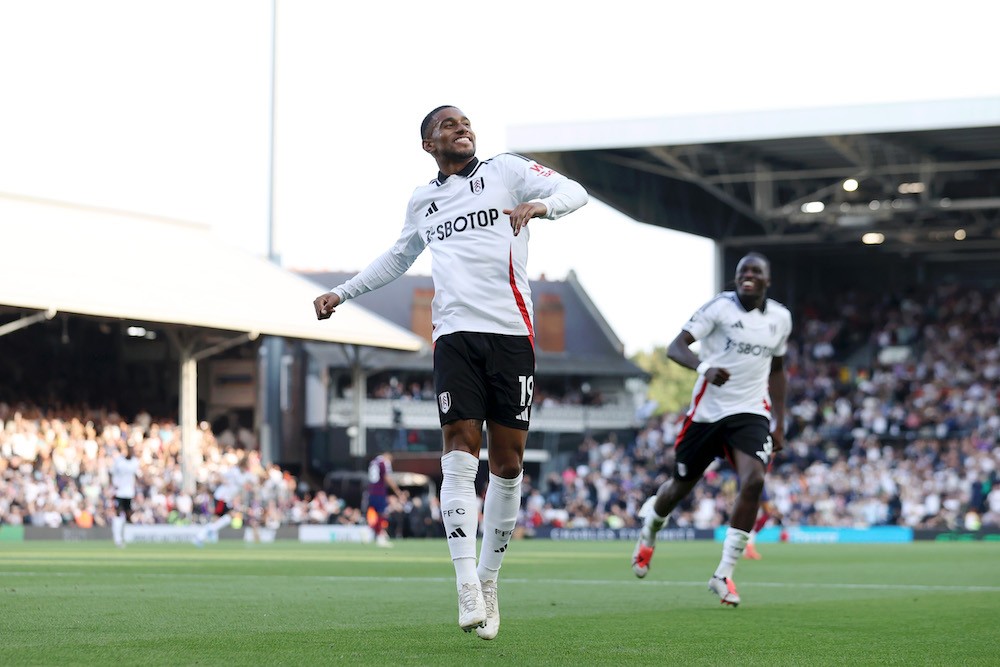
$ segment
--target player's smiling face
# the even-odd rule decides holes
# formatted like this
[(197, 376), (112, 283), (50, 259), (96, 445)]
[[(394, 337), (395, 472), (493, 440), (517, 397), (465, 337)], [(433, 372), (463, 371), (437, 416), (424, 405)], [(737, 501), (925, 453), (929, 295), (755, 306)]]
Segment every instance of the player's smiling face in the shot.
[(746, 301), (761, 302), (770, 283), (769, 266), (765, 261), (757, 257), (749, 256), (742, 259), (737, 268), (735, 277), (737, 294)]
[(459, 161), (469, 159), (475, 155), (476, 145), (476, 138), (469, 120), (458, 108), (448, 107), (436, 113), (432, 121), (430, 133), (428, 138), (424, 140), (424, 149), (436, 157), (443, 158), (449, 161)]

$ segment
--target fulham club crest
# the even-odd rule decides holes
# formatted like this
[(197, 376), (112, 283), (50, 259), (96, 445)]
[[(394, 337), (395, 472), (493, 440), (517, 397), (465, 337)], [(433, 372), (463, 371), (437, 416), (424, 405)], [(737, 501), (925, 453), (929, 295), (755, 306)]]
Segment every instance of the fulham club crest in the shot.
[(441, 392), (438, 397), (439, 409), (442, 414), (446, 414), (450, 409), (452, 404), (451, 401), (450, 392)]
[(484, 180), (482, 176), (470, 181), (470, 189), (473, 194), (479, 195), (483, 192), (485, 187)]

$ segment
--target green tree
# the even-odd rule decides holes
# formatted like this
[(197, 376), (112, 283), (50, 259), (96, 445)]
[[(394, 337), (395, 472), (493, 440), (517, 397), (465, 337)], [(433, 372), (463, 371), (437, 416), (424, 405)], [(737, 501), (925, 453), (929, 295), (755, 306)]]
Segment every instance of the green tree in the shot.
[(690, 405), (691, 390), (697, 378), (697, 373), (670, 360), (667, 355), (667, 347), (656, 347), (650, 351), (643, 351), (633, 355), (632, 361), (651, 375), (649, 387), (649, 398), (657, 402), (658, 406), (655, 414), (659, 414), (683, 411)]

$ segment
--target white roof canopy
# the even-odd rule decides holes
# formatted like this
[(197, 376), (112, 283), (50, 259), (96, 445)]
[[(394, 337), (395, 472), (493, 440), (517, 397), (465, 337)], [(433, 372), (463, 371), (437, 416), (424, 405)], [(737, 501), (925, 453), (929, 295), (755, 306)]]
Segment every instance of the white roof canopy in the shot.
[(1000, 98), (956, 99), (781, 110), (742, 111), (729, 113), (697, 114), (648, 118), (552, 123), (508, 127), (507, 138), (511, 150), (529, 155), (553, 151), (579, 151), (612, 148), (706, 144), (801, 137), (884, 133), (993, 126), (1000, 115)]
[(311, 301), (319, 294), (315, 284), (270, 262), (225, 244), (204, 226), (99, 209), (63, 205), (21, 197), (0, 194), (0, 229), (4, 252), (0, 267), (0, 305), (5, 306), (196, 327), (307, 340), (352, 344), (410, 351), (421, 349), (423, 339), (351, 302), (343, 304), (329, 320), (317, 321)]

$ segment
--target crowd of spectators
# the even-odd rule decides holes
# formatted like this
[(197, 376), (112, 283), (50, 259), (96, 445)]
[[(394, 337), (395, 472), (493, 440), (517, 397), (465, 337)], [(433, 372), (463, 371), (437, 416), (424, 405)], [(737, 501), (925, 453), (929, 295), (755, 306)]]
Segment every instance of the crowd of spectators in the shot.
[(347, 506), (342, 500), (321, 490), (313, 492), (288, 472), (274, 464), (264, 465), (256, 449), (246, 449), (244, 439), (226, 431), (217, 438), (207, 423), (202, 423), (197, 434), (199, 458), (194, 493), (184, 492), (182, 479), (180, 430), (176, 423), (154, 419), (144, 412), (128, 420), (113, 412), (80, 408), (43, 410), (32, 405), (0, 405), (0, 523), (51, 526), (75, 525), (83, 527), (110, 525), (114, 510), (114, 493), (109, 474), (114, 457), (130, 446), (141, 465), (131, 521), (142, 524), (173, 523), (202, 523), (212, 518), (214, 489), (221, 483), (224, 470), (245, 461), (254, 481), (240, 496), (240, 510), (269, 528), (284, 524), (319, 523), (364, 524), (359, 508)]
[[(787, 444), (767, 478), (766, 491), (790, 525), (844, 526), (899, 525), (921, 528), (1000, 528), (1000, 291), (968, 290), (948, 286), (892, 297), (849, 292), (828, 303), (799, 305), (785, 364), (789, 374)], [(257, 483), (247, 497), (247, 509), (265, 525), (316, 523), (365, 524), (364, 515), (335, 495), (312, 489), (275, 465), (261, 463), (250, 434), (214, 433), (207, 423), (198, 431), (196, 489), (192, 495), (182, 490), (178, 425), (143, 413), (131, 417), (83, 408), (51, 409), (0, 403), (0, 523), (47, 525), (109, 525), (114, 507), (108, 472), (115, 453), (131, 445), (142, 464), (133, 520), (141, 523), (202, 522), (210, 516), (213, 491), (226, 468), (247, 457)], [(542, 525), (573, 527), (637, 527), (637, 508), (671, 474), (673, 442), (683, 414), (675, 413), (652, 417), (634, 437), (620, 443), (614, 434), (598, 439), (586, 436), (569, 465), (540, 479), (525, 478), (521, 523), (529, 530)], [(724, 463), (710, 469), (703, 480), (670, 518), (670, 525), (710, 528), (726, 524), (736, 490), (736, 477)], [(406, 498), (393, 505), (390, 532), (397, 536), (439, 535), (435, 498)], [(403, 385), (390, 382), (376, 393), (403, 397)], [(428, 387), (410, 383), (406, 395), (424, 398)]]
[[(766, 490), (790, 525), (852, 526), (901, 525), (917, 528), (1000, 528), (1000, 292), (943, 286), (897, 297), (848, 292), (821, 306), (806, 303), (797, 309), (796, 330), (784, 361), (789, 374), (787, 444), (767, 478)], [(571, 466), (526, 485), (524, 508), (528, 525), (551, 524), (586, 527), (637, 527), (636, 510), (672, 471), (672, 445), (683, 413), (653, 417), (632, 442), (585, 440)], [(735, 474), (724, 464), (709, 470), (704, 480), (670, 518), (670, 525), (710, 528), (727, 523), (736, 490)]]

